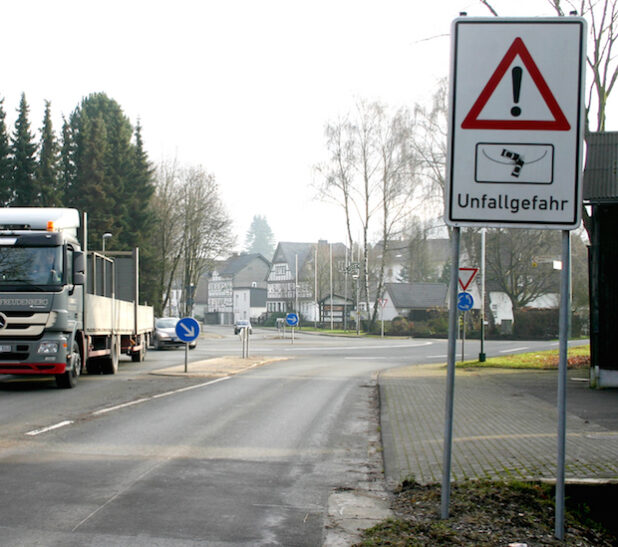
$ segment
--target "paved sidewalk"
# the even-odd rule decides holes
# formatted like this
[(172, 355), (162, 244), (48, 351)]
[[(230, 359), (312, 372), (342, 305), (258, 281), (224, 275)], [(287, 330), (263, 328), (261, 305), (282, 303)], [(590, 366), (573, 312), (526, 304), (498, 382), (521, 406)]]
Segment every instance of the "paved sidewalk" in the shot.
[[(452, 465), (452, 480), (473, 478), (524, 479), (554, 479), (556, 475), (557, 413), (556, 403), (557, 371), (521, 371), (490, 369), (458, 369), (456, 373)], [(392, 369), (380, 374), (381, 415), (386, 477), (391, 487), (410, 475), (420, 483), (441, 482), (444, 429), (446, 371), (445, 365), (422, 365)], [(567, 416), (566, 479), (618, 479), (618, 390), (590, 390), (586, 381), (587, 369), (568, 372), (567, 397)]]

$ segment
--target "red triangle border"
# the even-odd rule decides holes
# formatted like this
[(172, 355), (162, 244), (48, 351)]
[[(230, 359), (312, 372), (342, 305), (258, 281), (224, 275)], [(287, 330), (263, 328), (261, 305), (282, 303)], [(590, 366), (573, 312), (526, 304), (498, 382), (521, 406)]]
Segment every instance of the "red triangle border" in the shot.
[[(569, 131), (571, 127), (532, 57), (521, 38), (517, 36), (474, 104), (461, 125), (462, 129), (518, 130), (536, 130)], [(519, 55), (537, 87), (547, 106), (554, 117), (554, 120), (479, 120), (478, 117), (499, 84), (511, 64), (517, 55)]]

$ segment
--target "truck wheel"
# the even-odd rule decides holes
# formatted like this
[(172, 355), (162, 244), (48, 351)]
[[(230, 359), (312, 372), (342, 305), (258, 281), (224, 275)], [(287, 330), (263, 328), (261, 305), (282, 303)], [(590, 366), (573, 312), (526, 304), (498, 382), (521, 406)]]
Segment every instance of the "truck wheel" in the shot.
[(115, 374), (118, 370), (118, 365), (119, 357), (117, 349), (118, 347), (115, 338), (112, 342), (111, 352), (109, 356), (101, 359), (101, 369), (104, 374)]
[(142, 348), (139, 352), (131, 354), (131, 358), (132, 362), (140, 362), (144, 361), (146, 356), (147, 350), (147, 345), (146, 341), (144, 337), (142, 337)]
[(132, 362), (138, 362), (142, 361), (142, 357), (143, 349), (139, 351), (139, 352), (131, 354), (131, 358)]
[(74, 342), (72, 351), (69, 357), (68, 370), (62, 374), (56, 375), (56, 383), (58, 388), (65, 389), (74, 388), (77, 384), (78, 379), (81, 373), (82, 362), (77, 342)]

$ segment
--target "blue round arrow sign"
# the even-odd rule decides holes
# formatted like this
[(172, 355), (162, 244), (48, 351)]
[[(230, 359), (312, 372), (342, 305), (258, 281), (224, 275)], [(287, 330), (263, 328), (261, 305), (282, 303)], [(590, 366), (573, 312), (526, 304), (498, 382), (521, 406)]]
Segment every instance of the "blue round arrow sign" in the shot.
[(200, 331), (199, 323), (194, 319), (190, 317), (186, 317), (181, 319), (177, 322), (175, 330), (176, 334), (181, 341), (186, 342), (191, 342), (195, 340), (199, 335)]
[(286, 317), (286, 321), (288, 325), (292, 326), (296, 326), (298, 324), (299, 320), (298, 315), (295, 313), (288, 313)]
[(474, 301), (472, 295), (468, 292), (462, 292), (458, 294), (457, 302), (457, 306), (458, 310), (463, 311), (467, 311), (473, 308)]

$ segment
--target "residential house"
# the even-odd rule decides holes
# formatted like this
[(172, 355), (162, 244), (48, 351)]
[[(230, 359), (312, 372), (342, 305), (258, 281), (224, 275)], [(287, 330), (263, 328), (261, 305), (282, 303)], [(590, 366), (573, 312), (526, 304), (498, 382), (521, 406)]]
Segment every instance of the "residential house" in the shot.
[(238, 287), (233, 289), (233, 311), (234, 321), (241, 319), (247, 319), (256, 322), (267, 312), (266, 303), (267, 289), (258, 287)]
[[(251, 289), (266, 289), (266, 281), (270, 267), (270, 262), (260, 254), (242, 254), (232, 256), (215, 268), (208, 283), (208, 314), (217, 314), (218, 324), (231, 324), (237, 319), (242, 318), (246, 312), (251, 319), (251, 302), (253, 298), (255, 313), (264, 306), (259, 306), (260, 292)], [(235, 294), (237, 290), (239, 293), (237, 310), (240, 315), (235, 317)]]
[(420, 283), (385, 283), (384, 306), (377, 317), (389, 321), (398, 316), (421, 321), (426, 319), (430, 310), (446, 310), (448, 286), (442, 283)]
[[(335, 291), (341, 295), (344, 291), (346, 246), (341, 243), (330, 244), (323, 240), (316, 243), (279, 242), (274, 254), (271, 270), (268, 276), (266, 305), (268, 313), (286, 313), (295, 311), (308, 321), (319, 321), (319, 308), (318, 301)], [(350, 296), (353, 290), (350, 282)], [(331, 270), (333, 282), (331, 287)]]

